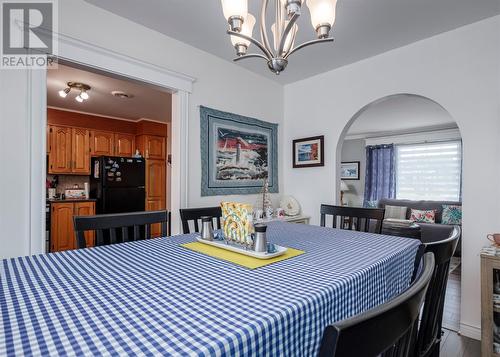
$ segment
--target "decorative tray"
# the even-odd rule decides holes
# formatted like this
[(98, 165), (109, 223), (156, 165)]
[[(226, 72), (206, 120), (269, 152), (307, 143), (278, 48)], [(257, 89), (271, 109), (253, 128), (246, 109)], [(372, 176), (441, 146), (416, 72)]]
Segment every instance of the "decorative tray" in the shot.
[(198, 242), (213, 246), (238, 253), (259, 259), (269, 259), (277, 257), (285, 253), (289, 248), (277, 245), (274, 245), (275, 251), (271, 253), (267, 252), (258, 252), (235, 245), (229, 243), (229, 244), (222, 240), (216, 240), (210, 241), (200, 238), (202, 237), (197, 237)]

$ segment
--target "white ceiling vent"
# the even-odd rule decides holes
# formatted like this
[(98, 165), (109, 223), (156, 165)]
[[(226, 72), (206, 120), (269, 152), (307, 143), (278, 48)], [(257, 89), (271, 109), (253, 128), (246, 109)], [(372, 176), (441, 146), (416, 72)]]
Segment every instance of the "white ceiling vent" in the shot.
[(131, 94), (128, 94), (122, 91), (112, 91), (111, 94), (116, 97), (124, 99), (129, 99), (135, 97)]

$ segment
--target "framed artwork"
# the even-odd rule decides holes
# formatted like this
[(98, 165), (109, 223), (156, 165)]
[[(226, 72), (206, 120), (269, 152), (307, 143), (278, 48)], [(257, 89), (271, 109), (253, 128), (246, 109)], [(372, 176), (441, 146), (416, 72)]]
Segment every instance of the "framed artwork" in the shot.
[(265, 180), (268, 180), (269, 192), (278, 193), (278, 124), (265, 122), (260, 120), (200, 106), (201, 158), (202, 172), (201, 187), (201, 195), (206, 196), (240, 194), (252, 194), (261, 193)]
[(292, 149), (293, 153), (293, 168), (300, 168), (313, 167), (324, 166), (324, 136), (314, 136), (316, 137), (311, 137), (293, 140), (293, 145)]
[(341, 162), (341, 170), (340, 174), (342, 180), (359, 180), (360, 178), (360, 163), (359, 161), (355, 161), (353, 162)]

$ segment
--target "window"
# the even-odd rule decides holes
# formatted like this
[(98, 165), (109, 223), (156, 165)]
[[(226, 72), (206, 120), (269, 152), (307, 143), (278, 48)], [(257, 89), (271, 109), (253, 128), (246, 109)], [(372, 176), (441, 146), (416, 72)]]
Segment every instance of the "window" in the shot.
[(400, 199), (421, 200), (437, 200), (460, 201), (461, 197), (462, 146), (460, 141), (449, 141), (451, 142), (430, 143), (410, 145), (400, 145), (396, 147), (396, 198)]

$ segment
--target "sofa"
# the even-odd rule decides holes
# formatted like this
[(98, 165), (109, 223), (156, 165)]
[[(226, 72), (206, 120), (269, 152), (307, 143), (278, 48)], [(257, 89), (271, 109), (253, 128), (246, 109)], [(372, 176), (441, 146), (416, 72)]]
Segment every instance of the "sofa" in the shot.
[[(453, 225), (442, 224), (442, 217), (443, 205), (451, 205), (462, 206), (461, 202), (445, 201), (419, 201), (395, 199), (381, 199), (378, 203), (378, 208), (385, 208), (387, 205), (392, 206), (407, 207), (406, 219), (410, 219), (411, 209), (426, 210), (436, 210), (436, 224), (426, 223), (417, 223), (421, 228), (421, 241), (424, 243), (440, 240), (450, 235), (453, 229)], [(456, 250), (455, 255), (460, 255), (461, 249), (461, 241), (460, 239)], [(387, 224), (385, 221), (383, 224)]]

